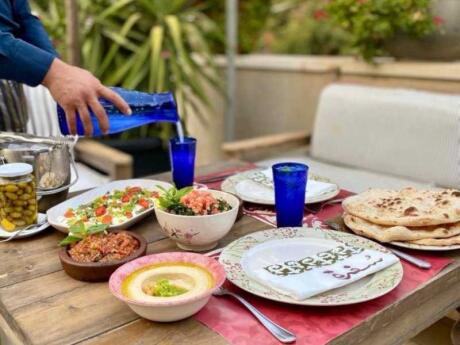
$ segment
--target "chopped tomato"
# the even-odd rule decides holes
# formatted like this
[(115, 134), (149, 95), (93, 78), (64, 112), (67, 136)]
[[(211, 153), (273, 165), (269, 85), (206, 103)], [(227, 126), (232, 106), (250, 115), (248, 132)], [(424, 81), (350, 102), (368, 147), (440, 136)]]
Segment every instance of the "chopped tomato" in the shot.
[(129, 194), (125, 194), (124, 196), (123, 194), (122, 200), (121, 198), (122, 202), (126, 203), (130, 201), (131, 197), (131, 195)]
[(138, 204), (144, 208), (148, 208), (149, 206), (149, 205), (148, 201), (144, 199), (140, 199), (138, 202)]
[(103, 200), (107, 200), (108, 199), (108, 195), (103, 195), (102, 198)]
[(96, 216), (101, 216), (105, 214), (106, 212), (106, 208), (103, 206), (99, 206), (101, 207), (96, 208), (95, 213)]
[(159, 198), (160, 195), (159, 192), (158, 192), (155, 191), (151, 193), (151, 196), (155, 198)]
[(110, 215), (106, 215), (101, 219), (103, 220), (101, 220), (103, 224), (111, 224), (112, 220), (112, 216)]
[(65, 212), (64, 217), (69, 218), (71, 218), (75, 216), (75, 215), (72, 209), (69, 209)]
[(125, 214), (126, 217), (131, 218), (133, 217), (133, 213), (130, 211), (126, 211)]
[(139, 187), (135, 186), (137, 187), (131, 187), (128, 189), (128, 193), (135, 193), (140, 192), (143, 190), (141, 189), (143, 188)]

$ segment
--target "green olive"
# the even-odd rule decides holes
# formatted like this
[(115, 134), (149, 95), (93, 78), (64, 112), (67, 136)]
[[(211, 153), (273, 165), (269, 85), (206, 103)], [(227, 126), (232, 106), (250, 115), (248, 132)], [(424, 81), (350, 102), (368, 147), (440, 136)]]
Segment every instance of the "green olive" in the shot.
[(10, 213), (14, 211), (13, 207), (5, 207), (4, 210), (6, 213)]
[(15, 200), (13, 203), (14, 205), (19, 206), (23, 206), (28, 203), (25, 201), (19, 200)]
[(22, 226), (26, 225), (26, 222), (23, 220), (19, 220), (15, 219), (10, 221), (17, 226)]
[(7, 198), (11, 199), (12, 200), (17, 200), (18, 198), (18, 196), (16, 194), (7, 192), (5, 194)]
[(36, 206), (34, 205), (30, 205), (29, 204), (28, 209), (35, 212), (36, 208)]
[(30, 185), (26, 186), (25, 191), (25, 192), (30, 194), (30, 192), (31, 194), (33, 190), (31, 186)]
[(13, 218), (22, 218), (22, 213), (18, 212), (13, 212), (9, 215)]
[(21, 198), (23, 200), (27, 200), (31, 199), (31, 195), (26, 193), (22, 195)]
[(23, 207), (17, 206), (13, 208), (15, 209), (14, 210), (17, 212), (22, 212), (23, 209), (21, 208)]
[(34, 212), (30, 210), (25, 210), (23, 211), (24, 215), (29, 216), (33, 216), (34, 214)]
[(13, 193), (18, 191), (19, 190), (18, 186), (17, 186), (13, 184), (9, 184), (5, 186), (5, 190), (8, 192), (13, 192)]

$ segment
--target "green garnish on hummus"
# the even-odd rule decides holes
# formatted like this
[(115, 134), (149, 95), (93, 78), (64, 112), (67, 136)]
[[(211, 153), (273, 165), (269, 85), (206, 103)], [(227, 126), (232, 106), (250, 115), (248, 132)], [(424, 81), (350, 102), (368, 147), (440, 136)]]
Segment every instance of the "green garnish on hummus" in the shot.
[(161, 297), (171, 297), (180, 295), (186, 293), (188, 290), (182, 287), (172, 284), (168, 279), (162, 279), (152, 284), (148, 284), (143, 287), (143, 291), (147, 294), (152, 296)]

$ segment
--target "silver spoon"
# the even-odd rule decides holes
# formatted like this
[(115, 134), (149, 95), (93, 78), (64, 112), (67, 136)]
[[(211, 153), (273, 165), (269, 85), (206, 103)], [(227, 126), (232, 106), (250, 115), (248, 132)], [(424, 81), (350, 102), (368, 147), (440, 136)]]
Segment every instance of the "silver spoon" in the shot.
[(33, 224), (32, 224), (23, 228), (16, 232), (5, 240), (1, 240), (0, 243), (7, 242), (11, 240), (12, 240), (18, 236), (23, 232), (32, 228), (39, 227), (43, 225), (48, 221), (45, 220), (39, 223)]
[(220, 288), (215, 291), (212, 295), (218, 296), (222, 296), (227, 295), (231, 296), (236, 299), (246, 307), (258, 320), (276, 339), (283, 343), (291, 343), (296, 341), (296, 335), (280, 326), (271, 320), (243, 298), (235, 293), (231, 292), (221, 286)]

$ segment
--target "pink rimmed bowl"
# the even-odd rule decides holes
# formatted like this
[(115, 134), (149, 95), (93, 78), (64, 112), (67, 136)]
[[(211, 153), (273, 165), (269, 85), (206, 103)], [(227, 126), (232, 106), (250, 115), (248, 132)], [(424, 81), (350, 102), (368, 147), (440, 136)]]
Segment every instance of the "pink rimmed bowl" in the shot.
[(179, 248), (189, 251), (194, 251), (198, 252), (210, 250), (218, 245), (218, 241), (224, 237), (232, 228), (236, 220), (239, 211), (240, 201), (235, 195), (225, 192), (209, 189), (205, 190), (213, 195), (212, 196), (218, 199), (220, 198), (226, 201), (233, 208), (224, 212), (211, 215), (200, 215), (192, 216), (178, 215), (167, 212), (155, 206), (155, 213), (159, 224), (163, 232), (174, 241)]
[[(170, 252), (145, 256), (129, 262), (117, 269), (111, 276), (109, 282), (109, 288), (111, 292), (115, 297), (124, 302), (137, 314), (142, 317), (153, 321), (162, 322), (170, 322), (184, 319), (196, 313), (204, 307), (209, 300), (213, 292), (223, 284), (226, 278), (225, 271), (223, 267), (217, 260), (201, 254), (178, 252)], [(133, 272), (146, 266), (160, 263), (169, 263), (173, 264), (182, 263), (190, 263), (201, 267), (205, 269), (213, 276), (215, 284), (214, 287), (185, 299), (161, 300), (163, 301), (148, 302), (133, 300), (123, 295), (121, 290), (123, 281)]]

